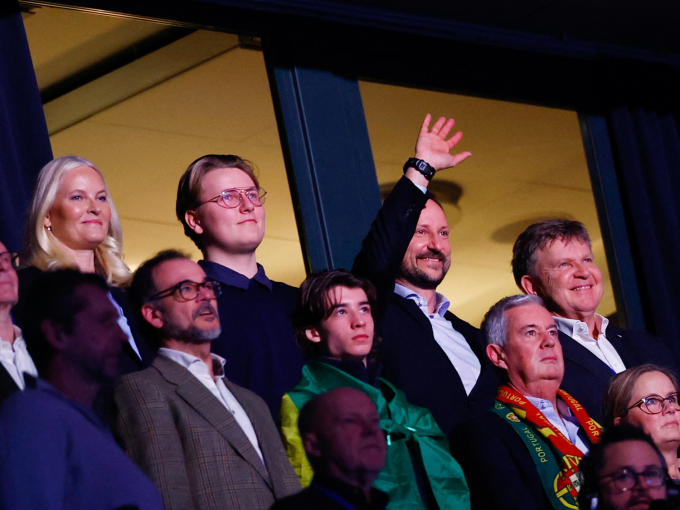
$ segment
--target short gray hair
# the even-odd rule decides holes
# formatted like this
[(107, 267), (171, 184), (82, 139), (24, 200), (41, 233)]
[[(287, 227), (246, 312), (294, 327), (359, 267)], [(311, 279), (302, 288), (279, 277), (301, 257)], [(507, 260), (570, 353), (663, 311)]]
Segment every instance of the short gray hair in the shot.
[(507, 318), (504, 314), (506, 311), (516, 307), (528, 305), (538, 305), (546, 308), (544, 303), (540, 296), (529, 294), (510, 296), (502, 299), (492, 306), (486, 314), (482, 323), (481, 328), (482, 336), (487, 345), (495, 344), (504, 347), (507, 341), (507, 332), (508, 322)]

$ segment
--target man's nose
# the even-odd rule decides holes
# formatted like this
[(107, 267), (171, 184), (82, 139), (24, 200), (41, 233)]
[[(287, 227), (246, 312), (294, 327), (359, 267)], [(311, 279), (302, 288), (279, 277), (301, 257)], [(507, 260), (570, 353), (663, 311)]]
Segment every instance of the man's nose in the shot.
[(366, 319), (364, 315), (360, 313), (353, 313), (352, 318), (352, 326), (356, 328), (365, 326), (366, 322)]
[(544, 347), (554, 347), (556, 342), (556, 335), (551, 333), (553, 332), (551, 331), (545, 331), (543, 334), (543, 339), (542, 343)]
[(254, 206), (251, 201), (247, 198), (245, 193), (241, 192), (239, 192), (239, 197), (240, 201), (239, 206), (239, 210), (242, 212), (248, 212), (254, 209)]
[(442, 242), (441, 236), (436, 232), (432, 232), (428, 237), (428, 248), (432, 251), (437, 252), (441, 252)]

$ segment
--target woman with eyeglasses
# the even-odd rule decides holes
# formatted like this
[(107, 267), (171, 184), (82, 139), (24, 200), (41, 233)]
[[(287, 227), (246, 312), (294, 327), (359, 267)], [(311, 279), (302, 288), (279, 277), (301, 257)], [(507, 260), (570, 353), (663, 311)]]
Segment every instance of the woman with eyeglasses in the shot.
[(69, 268), (77, 269), (84, 273), (95, 273), (103, 277), (110, 286), (110, 296), (120, 315), (119, 325), (128, 336), (129, 341), (124, 348), (125, 355), (121, 357), (121, 371), (128, 372), (141, 368), (153, 355), (140, 338), (133, 334), (134, 326), (130, 326), (127, 319), (133, 317), (121, 288), (129, 282), (132, 275), (123, 260), (121, 224), (108, 187), (100, 170), (91, 162), (77, 156), (65, 156), (53, 160), (42, 168), (37, 180), (30, 207), (25, 239), (26, 245), (19, 272), (19, 302), (12, 313), (21, 327), (23, 308), (26, 304), (24, 298), (28, 287), (40, 272)]
[(654, 500), (665, 500), (667, 496), (666, 485), (667, 478), (665, 460), (651, 438), (642, 430), (627, 423), (607, 430), (601, 437), (600, 442), (593, 446), (579, 466), (582, 477), (582, 485), (578, 497), (579, 509), (584, 510), (647, 510)]
[(639, 427), (651, 437), (666, 461), (669, 476), (674, 480), (680, 481), (680, 463), (678, 457), (678, 449), (680, 445), (680, 407), (678, 403), (678, 383), (675, 375), (669, 369), (650, 364), (646, 364), (620, 372), (611, 379), (606, 389), (603, 405), (604, 422), (605, 428), (624, 423)]

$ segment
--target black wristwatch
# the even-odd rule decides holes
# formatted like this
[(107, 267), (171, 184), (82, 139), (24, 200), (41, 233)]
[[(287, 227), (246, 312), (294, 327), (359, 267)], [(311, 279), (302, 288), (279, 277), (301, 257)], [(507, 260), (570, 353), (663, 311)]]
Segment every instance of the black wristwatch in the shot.
[(411, 167), (417, 169), (429, 182), (433, 178), (436, 172), (435, 168), (425, 161), (420, 159), (414, 158), (408, 159), (403, 168), (404, 173)]

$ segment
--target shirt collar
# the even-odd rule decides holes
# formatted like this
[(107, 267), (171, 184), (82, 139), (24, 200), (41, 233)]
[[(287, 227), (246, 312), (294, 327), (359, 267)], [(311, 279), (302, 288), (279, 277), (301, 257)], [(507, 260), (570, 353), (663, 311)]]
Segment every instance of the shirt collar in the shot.
[[(586, 323), (577, 319), (570, 319), (561, 317), (553, 316), (558, 330), (565, 334), (571, 338), (577, 337), (584, 337), (589, 338), (590, 334), (589, 329)], [(606, 331), (609, 321), (606, 317), (596, 313), (595, 316), (600, 318), (601, 320), (600, 334), (606, 336)]]
[[(415, 292), (395, 282), (394, 292), (402, 297), (413, 301), (420, 307), (427, 307), (428, 303), (427, 299)], [(451, 303), (441, 293), (435, 293), (435, 308), (436, 312), (443, 317), (447, 311)]]
[(19, 349), (26, 350), (26, 344), (23, 338), (21, 329), (18, 326), (14, 325), (14, 338), (13, 343), (6, 339), (0, 338), (0, 346), (6, 344), (13, 348), (14, 350)]
[[(158, 351), (159, 353), (176, 362), (188, 370), (191, 367), (209, 374), (208, 366), (204, 363), (202, 359), (185, 352), (164, 347), (160, 347)], [(225, 376), (224, 367), (226, 363), (225, 359), (215, 353), (211, 353), (211, 356), (213, 364), (213, 373), (216, 378), (222, 378)]]
[(272, 283), (266, 275), (263, 267), (257, 263), (258, 271), (252, 279), (247, 278), (246, 276), (218, 263), (206, 260), (200, 260), (198, 263), (203, 269), (208, 277), (214, 279), (222, 284), (227, 285), (245, 290), (247, 289), (251, 280), (254, 280), (271, 291), (273, 287)]

